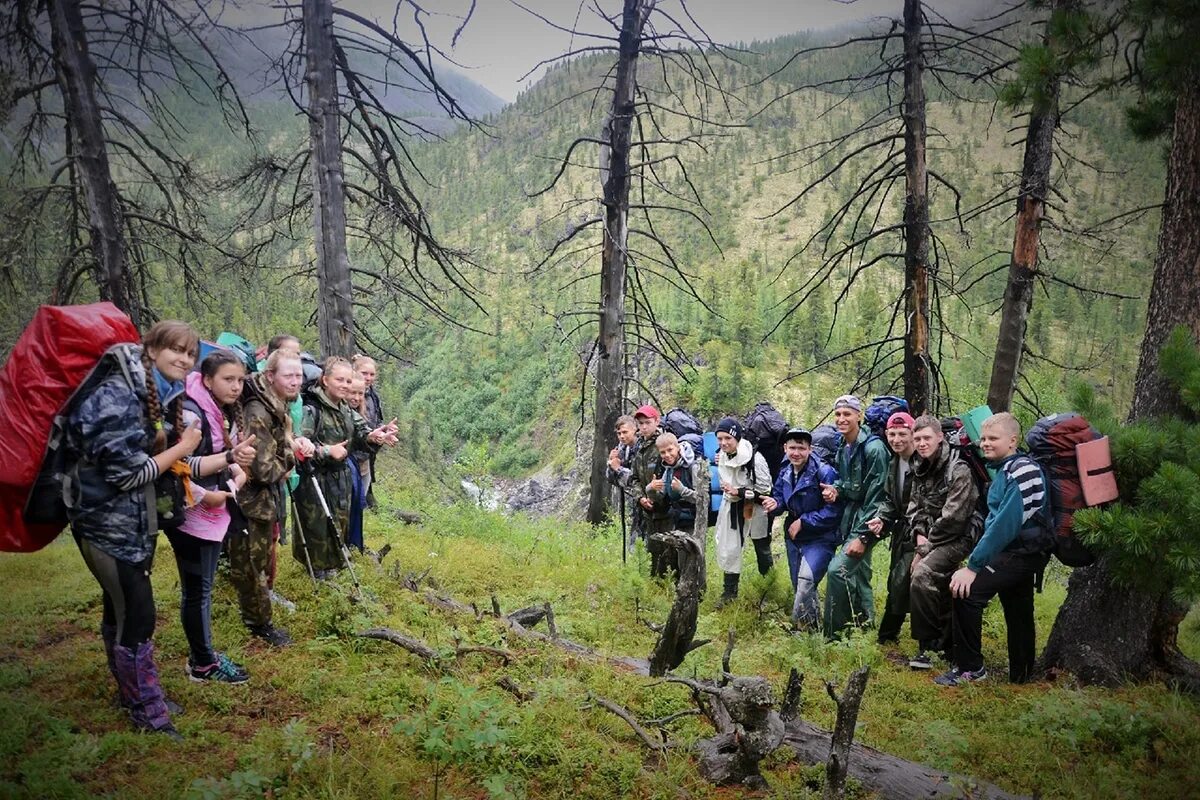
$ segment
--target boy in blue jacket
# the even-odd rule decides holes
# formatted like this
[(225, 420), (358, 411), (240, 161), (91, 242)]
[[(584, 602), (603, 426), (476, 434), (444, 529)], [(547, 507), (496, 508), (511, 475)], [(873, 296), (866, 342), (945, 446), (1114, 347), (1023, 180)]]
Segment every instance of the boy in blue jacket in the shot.
[(822, 496), (821, 484), (834, 484), (839, 474), (812, 452), (812, 436), (806, 429), (792, 428), (784, 435), (784, 447), (787, 460), (774, 484), (772, 497), (764, 500), (764, 508), (773, 515), (785, 513), (784, 538), (791, 580), (795, 594), (791, 620), (796, 629), (814, 629), (821, 619), (817, 587), (824, 576), (839, 541), (838, 531), (842, 508), (835, 502), (826, 502)]
[(954, 668), (934, 679), (939, 685), (952, 686), (977, 681), (987, 677), (981, 650), (982, 613), (992, 598), (998, 595), (1003, 608), (1007, 630), (1010, 681), (1020, 683), (1028, 680), (1035, 661), (1034, 593), (1037, 577), (1044, 569), (1053, 546), (1053, 534), (1045, 520), (1046, 488), (1041, 468), (1031, 458), (1016, 451), (1021, 429), (1014, 416), (1004, 411), (987, 419), (982, 425), (980, 446), (984, 456), (998, 470), (987, 495), (988, 511), (983, 534), (968, 558), (967, 565), (954, 572), (950, 585), (953, 601)]

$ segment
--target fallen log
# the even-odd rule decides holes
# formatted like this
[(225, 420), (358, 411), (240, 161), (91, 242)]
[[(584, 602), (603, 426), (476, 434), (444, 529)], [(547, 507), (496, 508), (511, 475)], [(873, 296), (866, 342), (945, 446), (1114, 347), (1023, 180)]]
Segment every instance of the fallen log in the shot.
[[(943, 772), (919, 763), (899, 758), (856, 742), (850, 746), (847, 762), (847, 775), (861, 783), (864, 788), (887, 800), (970, 798), (970, 800), (1022, 800), (1023, 796), (1007, 792), (992, 784), (965, 776)], [(794, 719), (786, 722), (783, 744), (794, 752), (801, 762), (814, 764), (825, 763), (830, 753), (832, 733), (803, 720)]]

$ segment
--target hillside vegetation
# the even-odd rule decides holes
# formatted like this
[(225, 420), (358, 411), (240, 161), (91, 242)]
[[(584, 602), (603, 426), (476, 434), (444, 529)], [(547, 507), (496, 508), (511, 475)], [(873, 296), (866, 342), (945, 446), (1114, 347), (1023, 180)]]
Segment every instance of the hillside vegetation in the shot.
[[(621, 720), (593, 706), (595, 696), (624, 704), (642, 719), (661, 718), (692, 706), (687, 689), (645, 679), (605, 662), (516, 637), (489, 617), (449, 611), (404, 587), (406, 579), (489, 612), (493, 596), (504, 611), (550, 602), (560, 634), (612, 656), (647, 656), (655, 637), (638, 619), (665, 619), (673, 587), (650, 579), (644, 553), (622, 566), (617, 531), (502, 515), (450, 504), (427, 485), (396, 483), (409, 467), (390, 456), (383, 465), (385, 512), (367, 517), (367, 544), (393, 548), (381, 564), (355, 556), (364, 600), (355, 604), (346, 574), (314, 594), (303, 568), (282, 552), (277, 589), (296, 604), (295, 613), (275, 612), (298, 640), (290, 649), (270, 650), (244, 633), (232, 586), (219, 574), (214, 599), (214, 640), (253, 674), (243, 686), (195, 685), (184, 677), (187, 644), (178, 622), (178, 577), (165, 540), (156, 561), (157, 644), (164, 688), (186, 711), (175, 719), (185, 743), (133, 733), (115, 702), (96, 627), (100, 612), (99, 592), (68, 535), (35, 555), (1, 555), (0, 642), (0, 796), (15, 798), (83, 797), (292, 798), (730, 798), (739, 792), (710, 787), (683, 754), (654, 758)], [(779, 693), (792, 666), (804, 673), (803, 717), (828, 728), (834, 716), (823, 681), (841, 682), (859, 665), (873, 667), (856, 737), (889, 753), (996, 783), (1009, 791), (1049, 798), (1189, 798), (1200, 775), (1200, 733), (1195, 702), (1155, 685), (1106, 690), (1040, 683), (1017, 687), (996, 679), (958, 691), (940, 689), (905, 664), (913, 649), (906, 638), (903, 657), (860, 635), (838, 645), (786, 633), (787, 579), (778, 569), (766, 580), (748, 577), (739, 602), (716, 612), (713, 593), (701, 605), (698, 637), (715, 640), (689, 655), (678, 675), (716, 676), (727, 629), (735, 630), (734, 672), (768, 676)], [(421, 639), (441, 654), (469, 644), (502, 648), (512, 653), (509, 664), (484, 653), (427, 662), (386, 643), (357, 638), (357, 631), (382, 625)], [(802, 766), (781, 750), (765, 764), (774, 797), (819, 798), (821, 768)], [(1054, 573), (1036, 601), (1040, 647), (1065, 591), (1065, 575)], [(990, 663), (1003, 663), (1003, 616), (994, 604), (985, 619), (985, 655)], [(671, 734), (688, 742), (710, 732), (696, 717), (684, 717), (669, 725)], [(388, 516), (396, 504), (425, 513), (424, 524), (403, 527)], [(1200, 656), (1200, 625), (1192, 618), (1180, 630), (1188, 653)], [(504, 677), (513, 682), (524, 699), (496, 685)], [(875, 570), (878, 597), (886, 571), (882, 560)], [(710, 557), (709, 587), (721, 584)]]

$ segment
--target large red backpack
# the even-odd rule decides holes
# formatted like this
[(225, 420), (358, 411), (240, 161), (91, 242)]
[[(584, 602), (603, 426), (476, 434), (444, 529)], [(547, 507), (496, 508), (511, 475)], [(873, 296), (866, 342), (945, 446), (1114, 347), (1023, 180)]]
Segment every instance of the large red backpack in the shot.
[[(1117, 492), (1110, 459), (1092, 457), (1093, 443), (1107, 446), (1107, 440), (1083, 417), (1075, 413), (1061, 413), (1040, 419), (1027, 433), (1026, 440), (1030, 455), (1042, 468), (1047, 484), (1047, 505), (1049, 526), (1055, 535), (1054, 555), (1065, 565), (1075, 567), (1087, 566), (1095, 562), (1095, 556), (1074, 534), (1074, 513), (1090, 505), (1099, 505), (1116, 498)], [(1087, 471), (1081, 471), (1080, 452), (1089, 452)]]
[(42, 306), (16, 343), (0, 374), (0, 491), (0, 551), (29, 552), (41, 549), (62, 531), (63, 522), (26, 522), (24, 511), (31, 491), (40, 473), (54, 421), (105, 354), (114, 345), (140, 342), (138, 331), (129, 318), (109, 302), (70, 306)]

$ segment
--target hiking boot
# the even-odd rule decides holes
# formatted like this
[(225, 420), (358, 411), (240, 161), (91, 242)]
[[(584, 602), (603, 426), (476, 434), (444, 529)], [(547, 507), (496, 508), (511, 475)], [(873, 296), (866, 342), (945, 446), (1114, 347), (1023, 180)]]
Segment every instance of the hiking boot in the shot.
[(234, 684), (246, 683), (249, 679), (249, 675), (243, 667), (229, 659), (226, 655), (218, 653), (216, 662), (203, 667), (194, 666), (189, 662), (187, 669), (189, 679), (195, 682), (214, 682)]
[(932, 669), (933, 665), (933, 657), (927, 652), (923, 650), (915, 655), (908, 663), (909, 668), (916, 670), (925, 670)]
[(165, 735), (173, 741), (181, 743), (185, 740), (182, 734), (170, 723), (165, 724), (167, 725), (158, 728), (146, 729), (147, 733), (155, 733)]
[(271, 624), (261, 626), (253, 626), (249, 628), (250, 634), (263, 640), (269, 645), (275, 647), (284, 647), (292, 644), (292, 639), (286, 630), (277, 627)]
[(733, 602), (737, 598), (740, 579), (740, 574), (732, 573), (724, 573), (723, 593), (714, 605), (714, 609), (721, 609)]
[(977, 670), (971, 671), (960, 670), (957, 666), (939, 676), (934, 679), (935, 684), (950, 687), (981, 681), (987, 678), (987, 673), (986, 668), (981, 668)]

